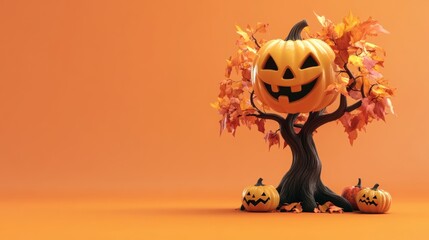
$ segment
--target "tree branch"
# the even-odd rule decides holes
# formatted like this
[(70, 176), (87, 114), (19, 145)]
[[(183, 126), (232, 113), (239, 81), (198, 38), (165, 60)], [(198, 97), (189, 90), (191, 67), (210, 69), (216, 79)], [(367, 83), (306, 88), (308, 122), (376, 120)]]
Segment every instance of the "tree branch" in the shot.
[(258, 48), (259, 50), (261, 47), (258, 42), (256, 38), (255, 39), (254, 34), (252, 34), (251, 37), (253, 41)]
[(254, 116), (263, 119), (267, 119), (276, 121), (279, 125), (281, 125), (285, 119), (279, 115), (271, 113), (266, 113), (260, 110), (256, 105), (254, 101), (254, 91), (252, 91), (250, 96), (250, 100), (252, 107), (259, 113), (257, 114), (249, 114), (246, 116)]
[(265, 114), (264, 112), (259, 109), (256, 105), (254, 101), (254, 90), (253, 90), (250, 95), (250, 101), (252, 106), (257, 112), (261, 114)]
[(324, 115), (320, 116), (320, 121), (324, 122), (328, 122), (333, 121), (339, 118), (344, 114), (347, 107), (347, 98), (345, 95), (341, 94), (339, 107), (334, 112)]
[(327, 114), (323, 115), (319, 115), (321, 111), (314, 113), (312, 118), (310, 120), (311, 114), (307, 122), (302, 130), (302, 132), (308, 132), (306, 131), (312, 132), (316, 130), (319, 127), (329, 122), (334, 121), (338, 119), (342, 116), (343, 116), (346, 111), (347, 107), (347, 97), (342, 94), (341, 94), (339, 107), (334, 112)]
[(281, 122), (285, 119), (283, 119), (280, 117), (280, 119), (276, 117), (279, 117), (278, 115), (272, 114), (267, 114), (263, 113), (265, 114), (248, 114), (245, 116), (253, 116), (258, 118), (263, 119), (273, 120), (280, 124), (281, 124)]
[(360, 99), (359, 101), (347, 107), (345, 111), (348, 112), (350, 112), (358, 108), (362, 105), (362, 101)]
[(346, 62), (343, 67), (344, 67), (345, 71), (351, 80), (352, 78), (353, 80), (353, 82), (348, 86), (347, 87), (347, 91), (350, 91), (350, 89), (353, 89), (357, 83), (356, 79), (348, 67), (348, 63)]

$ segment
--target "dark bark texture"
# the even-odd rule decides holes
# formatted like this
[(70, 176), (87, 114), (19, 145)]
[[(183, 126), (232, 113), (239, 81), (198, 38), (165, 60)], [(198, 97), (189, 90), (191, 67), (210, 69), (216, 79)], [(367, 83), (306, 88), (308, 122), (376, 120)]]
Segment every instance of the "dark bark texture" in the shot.
[(280, 131), (281, 135), (291, 148), (292, 154), (292, 162), (289, 171), (285, 174), (277, 188), (280, 195), (280, 203), (279, 207), (286, 203), (301, 202), (304, 212), (313, 212), (317, 205), (330, 201), (337, 206), (343, 208), (344, 211), (349, 212), (353, 211), (351, 204), (344, 198), (336, 194), (323, 184), (321, 180), (321, 175), (322, 165), (317, 152), (313, 138), (313, 134), (316, 129), (324, 124), (338, 119), (346, 112), (355, 109), (360, 103), (348, 107), (346, 97), (341, 95), (340, 105), (337, 110), (331, 113), (327, 114), (323, 111), (311, 112), (305, 124), (301, 126), (301, 129), (297, 134), (294, 129), (294, 123), (299, 114), (288, 114), (286, 118), (276, 115), (271, 114), (268, 116), (257, 108), (253, 102), (253, 93), (251, 99), (252, 105), (257, 109), (259, 114), (255, 114), (254, 116), (277, 121), (280, 127)]

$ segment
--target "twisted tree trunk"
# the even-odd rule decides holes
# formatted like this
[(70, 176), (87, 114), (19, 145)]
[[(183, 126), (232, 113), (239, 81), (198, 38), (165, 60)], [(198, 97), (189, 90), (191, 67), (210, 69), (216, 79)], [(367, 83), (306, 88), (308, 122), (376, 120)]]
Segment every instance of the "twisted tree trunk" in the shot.
[(285, 174), (277, 188), (280, 195), (280, 206), (286, 203), (301, 202), (304, 212), (313, 212), (317, 206), (317, 203), (322, 204), (329, 201), (347, 212), (353, 211), (351, 204), (344, 198), (336, 194), (323, 184), (320, 177), (321, 173), (322, 165), (317, 152), (313, 138), (313, 132), (319, 127), (327, 123), (338, 119), (346, 112), (352, 111), (361, 105), (360, 101), (348, 107), (345, 95), (341, 95), (340, 104), (337, 110), (326, 115), (323, 111), (311, 112), (307, 120), (297, 134), (294, 129), (294, 123), (299, 114), (290, 114), (285, 118), (275, 114), (264, 113), (257, 108), (253, 101), (253, 92), (251, 98), (252, 106), (259, 112), (253, 115), (260, 118), (274, 120), (279, 124), (281, 135), (291, 148), (292, 154), (292, 163), (289, 171)]
[(298, 114), (289, 114), (285, 120), (279, 123), (281, 135), (291, 148), (292, 152), (292, 164), (290, 169), (285, 175), (277, 188), (280, 195), (280, 204), (296, 202), (301, 202), (304, 212), (312, 212), (317, 207), (317, 203), (321, 204), (330, 201), (337, 206), (343, 208), (344, 212), (353, 211), (351, 204), (344, 198), (336, 194), (323, 184), (320, 177), (321, 173), (322, 165), (317, 152), (313, 137), (313, 132), (319, 127), (328, 122), (334, 121), (342, 116), (346, 111), (350, 111), (360, 106), (360, 102), (347, 108), (346, 96), (341, 95), (340, 105), (336, 111), (329, 114), (323, 114), (323, 111), (315, 112), (310, 113), (309, 117), (299, 133), (295, 133), (294, 128), (294, 122)]
[(313, 138), (312, 132), (302, 131), (294, 137), (290, 138), (289, 134), (286, 130), (287, 127), (283, 126), (281, 128), (281, 133), (291, 148), (292, 152), (292, 164), (290, 170), (285, 174), (277, 188), (280, 195), (280, 206), (286, 203), (301, 202), (304, 212), (313, 212), (317, 205), (317, 203), (322, 204), (328, 201), (330, 201), (337, 206), (343, 208), (344, 211), (353, 211), (352, 207), (348, 201), (342, 197), (336, 194), (323, 184), (320, 177), (321, 175), (322, 165), (317, 152)]

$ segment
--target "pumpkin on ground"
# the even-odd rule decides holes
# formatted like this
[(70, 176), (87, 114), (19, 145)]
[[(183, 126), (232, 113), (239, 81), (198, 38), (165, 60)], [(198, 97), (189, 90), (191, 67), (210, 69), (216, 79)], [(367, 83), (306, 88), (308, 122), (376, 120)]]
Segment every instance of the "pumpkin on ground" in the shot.
[(263, 179), (259, 178), (256, 184), (251, 186), (246, 187), (243, 191), (242, 196), (242, 208), (248, 211), (257, 212), (262, 212), (273, 211), (278, 207), (280, 199), (279, 195), (275, 187), (271, 185), (265, 185), (262, 183)]
[(335, 53), (329, 45), (320, 39), (308, 39), (302, 40), (300, 35), (302, 30), (308, 25), (304, 19), (294, 26), (285, 40), (281, 39), (270, 40), (259, 49), (255, 59), (252, 71), (252, 80), (256, 96), (266, 105), (278, 112), (283, 113), (294, 113), (318, 111), (328, 106), (335, 100), (337, 93), (327, 93), (326, 90), (329, 85), (337, 81), (337, 74), (333, 71), (337, 68), (334, 63)]
[(344, 189), (341, 196), (348, 200), (352, 206), (354, 210), (359, 210), (356, 201), (356, 196), (359, 191), (362, 190), (361, 183), (361, 178), (358, 178), (358, 182), (355, 186), (351, 186), (344, 188)]
[(391, 201), (392, 199), (390, 194), (382, 189), (378, 189), (379, 184), (375, 184), (373, 188), (367, 188), (360, 190), (356, 196), (356, 202), (358, 207), (361, 212), (368, 213), (384, 213), (388, 211), (391, 205)]

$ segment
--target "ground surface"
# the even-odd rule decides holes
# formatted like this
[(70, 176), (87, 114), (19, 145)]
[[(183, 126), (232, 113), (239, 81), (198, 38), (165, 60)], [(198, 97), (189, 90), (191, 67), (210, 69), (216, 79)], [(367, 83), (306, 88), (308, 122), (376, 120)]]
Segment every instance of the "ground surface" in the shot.
[(269, 237), (316, 237), (320, 239), (361, 239), (365, 238), (390, 239), (429, 239), (429, 234), (427, 230), (429, 226), (429, 212), (424, 201), (398, 200), (393, 204), (389, 214), (375, 215), (352, 213), (337, 214), (281, 213), (255, 213), (241, 212), (235, 209), (238, 205), (236, 199), (210, 200), (206, 199), (192, 200), (181, 199), (174, 202), (167, 202), (160, 199), (151, 199), (135, 197), (126, 199), (93, 198), (31, 199), (18, 199), (0, 200), (0, 239), (10, 240), (21, 239), (42, 240), (53, 239), (119, 239), (123, 240), (134, 239), (257, 239)]

